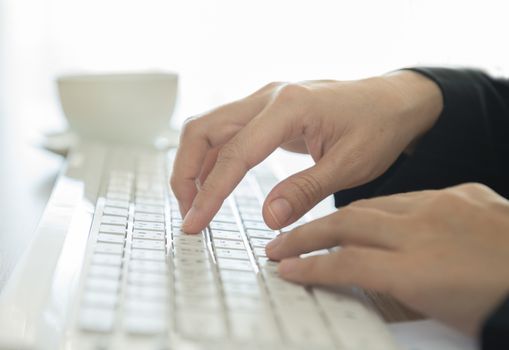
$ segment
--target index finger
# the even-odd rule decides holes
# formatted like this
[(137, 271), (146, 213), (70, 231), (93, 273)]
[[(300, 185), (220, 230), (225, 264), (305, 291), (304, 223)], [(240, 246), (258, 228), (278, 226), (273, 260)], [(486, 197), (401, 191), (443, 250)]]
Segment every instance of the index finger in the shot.
[(248, 171), (264, 159), (285, 141), (302, 132), (296, 122), (300, 118), (291, 118), (299, 112), (289, 106), (278, 103), (271, 103), (256, 117), (252, 121), (236, 134), (234, 138), (224, 145), (220, 151), (215, 165), (196, 195), (191, 208), (184, 219), (182, 227), (185, 232), (198, 232), (206, 226), (219, 209), (222, 203), (234, 189)]
[(189, 209), (197, 191), (195, 182), (201, 172), (203, 163), (209, 150), (225, 143), (243, 127), (253, 116), (257, 115), (264, 105), (263, 96), (250, 96), (250, 97), (237, 101), (221, 107), (201, 117), (188, 119), (185, 124), (182, 133), (173, 166), (171, 178), (171, 187), (179, 203), (181, 214), (185, 215)]

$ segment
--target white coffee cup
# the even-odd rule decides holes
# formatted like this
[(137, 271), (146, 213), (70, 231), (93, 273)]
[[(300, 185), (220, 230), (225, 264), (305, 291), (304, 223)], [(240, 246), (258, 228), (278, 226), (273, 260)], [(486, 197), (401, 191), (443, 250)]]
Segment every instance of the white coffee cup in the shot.
[(168, 131), (176, 100), (178, 87), (178, 74), (158, 72), (154, 73), (91, 74), (83, 75), (67, 75), (57, 78), (58, 89), (61, 105), (72, 132), (82, 139), (98, 140), (107, 142), (152, 145), (158, 136), (162, 136)]

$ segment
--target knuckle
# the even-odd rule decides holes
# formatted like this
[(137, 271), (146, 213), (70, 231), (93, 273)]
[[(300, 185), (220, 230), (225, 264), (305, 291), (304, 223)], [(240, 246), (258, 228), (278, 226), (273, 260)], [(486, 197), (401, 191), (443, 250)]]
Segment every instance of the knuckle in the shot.
[(271, 82), (265, 85), (253, 93), (251, 96), (257, 96), (269, 94), (276, 90), (281, 86), (285, 84), (286, 83), (282, 82), (274, 81), (276, 82)]
[(304, 102), (309, 100), (311, 96), (311, 90), (307, 87), (301, 84), (293, 83), (281, 85), (277, 93), (276, 100), (277, 101), (284, 104), (296, 105), (300, 105)]
[(470, 183), (465, 183), (458, 186), (456, 187), (460, 190), (462, 190), (468, 193), (475, 194), (479, 194), (489, 192), (491, 192), (491, 189), (487, 186), (483, 184), (479, 183), (472, 182)]
[(355, 277), (355, 272), (358, 266), (359, 258), (358, 250), (354, 247), (346, 246), (341, 248), (335, 255), (335, 265), (339, 268), (336, 271), (336, 279), (343, 284), (353, 284)]
[(285, 84), (286, 83), (278, 81), (274, 81), (265, 85), (262, 89), (263, 91), (268, 90), (273, 90)]
[(182, 136), (185, 138), (190, 136), (197, 135), (196, 134), (200, 128), (200, 124), (201, 124), (199, 117), (188, 117), (184, 122), (182, 129)]
[(340, 223), (346, 219), (344, 218), (349, 218), (357, 214), (360, 208), (351, 204), (346, 206), (339, 209), (336, 215), (334, 215), (334, 220), (333, 224), (337, 225), (342, 224)]
[(330, 232), (340, 232), (344, 230), (345, 226), (348, 226), (347, 222), (350, 220), (353, 215), (357, 212), (357, 208), (348, 205), (339, 209), (338, 211), (331, 215), (330, 220), (326, 220), (326, 229)]
[(305, 263), (301, 265), (301, 270), (300, 272), (302, 277), (307, 280), (307, 279), (314, 278), (318, 277), (318, 273), (322, 271), (316, 271), (320, 269), (318, 269), (318, 257), (310, 257), (304, 259)]
[(298, 203), (302, 208), (306, 208), (310, 205), (315, 203), (318, 199), (322, 198), (324, 190), (322, 185), (313, 175), (304, 173), (293, 178), (289, 179), (291, 185), (295, 188), (295, 192)]
[(436, 202), (440, 203), (441, 204), (449, 204), (456, 203), (462, 198), (455, 191), (449, 190), (442, 190), (444, 191), (439, 191), (435, 197)]

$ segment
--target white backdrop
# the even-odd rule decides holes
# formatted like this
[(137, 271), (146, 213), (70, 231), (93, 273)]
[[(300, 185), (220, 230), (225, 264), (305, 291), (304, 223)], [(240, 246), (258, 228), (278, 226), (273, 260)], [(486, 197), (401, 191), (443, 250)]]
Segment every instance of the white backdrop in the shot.
[(481, 67), (495, 74), (509, 73), (508, 12), (504, 1), (373, 0), (337, 1), (260, 0), (254, 1), (212, 0), (3, 0), (1, 17), (4, 39), (0, 60), (8, 72), (2, 77), (8, 79), (11, 90), (21, 92), (32, 100), (25, 113), (34, 114), (41, 110), (47, 111), (43, 126), (50, 128), (59, 123), (61, 116), (55, 100), (53, 80), (56, 75), (76, 71), (98, 71), (144, 69), (163, 69), (179, 71), (182, 79), (179, 105), (176, 113), (177, 125), (186, 117), (245, 94), (272, 80), (295, 80), (320, 78), (349, 79), (382, 73), (399, 67), (418, 64), (465, 65)]

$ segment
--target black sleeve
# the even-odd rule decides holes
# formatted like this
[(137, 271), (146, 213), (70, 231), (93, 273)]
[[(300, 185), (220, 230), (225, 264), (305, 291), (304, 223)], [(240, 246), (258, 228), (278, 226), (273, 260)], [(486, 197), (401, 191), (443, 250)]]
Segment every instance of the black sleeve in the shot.
[[(338, 192), (334, 195), (336, 206), (340, 207), (358, 199), (425, 189), (439, 189), (467, 182), (480, 182), (490, 187), (504, 197), (509, 198), (509, 80), (495, 79), (480, 71), (472, 70), (458, 70), (443, 68), (412, 68), (412, 70), (424, 75), (434, 81), (442, 91), (444, 106), (442, 113), (434, 126), (420, 141), (411, 155), (401, 155), (386, 173), (370, 183), (354, 188)], [(482, 350), (509, 349), (509, 297), (484, 323), (481, 339)]]
[(412, 68), (410, 69), (424, 75), (437, 83), (443, 93), (444, 107), (442, 113), (431, 130), (421, 138), (412, 155), (401, 155), (397, 162), (382, 176), (368, 184), (336, 193), (335, 198), (336, 206), (343, 206), (356, 199), (426, 189), (439, 189), (467, 182), (478, 182), (486, 184), (504, 197), (509, 198), (509, 80), (495, 79), (480, 71), (472, 70), (459, 70), (444, 68)]
[(489, 317), (484, 324), (481, 335), (482, 350), (490, 350), (509, 349), (509, 297), (504, 300), (504, 301)]

